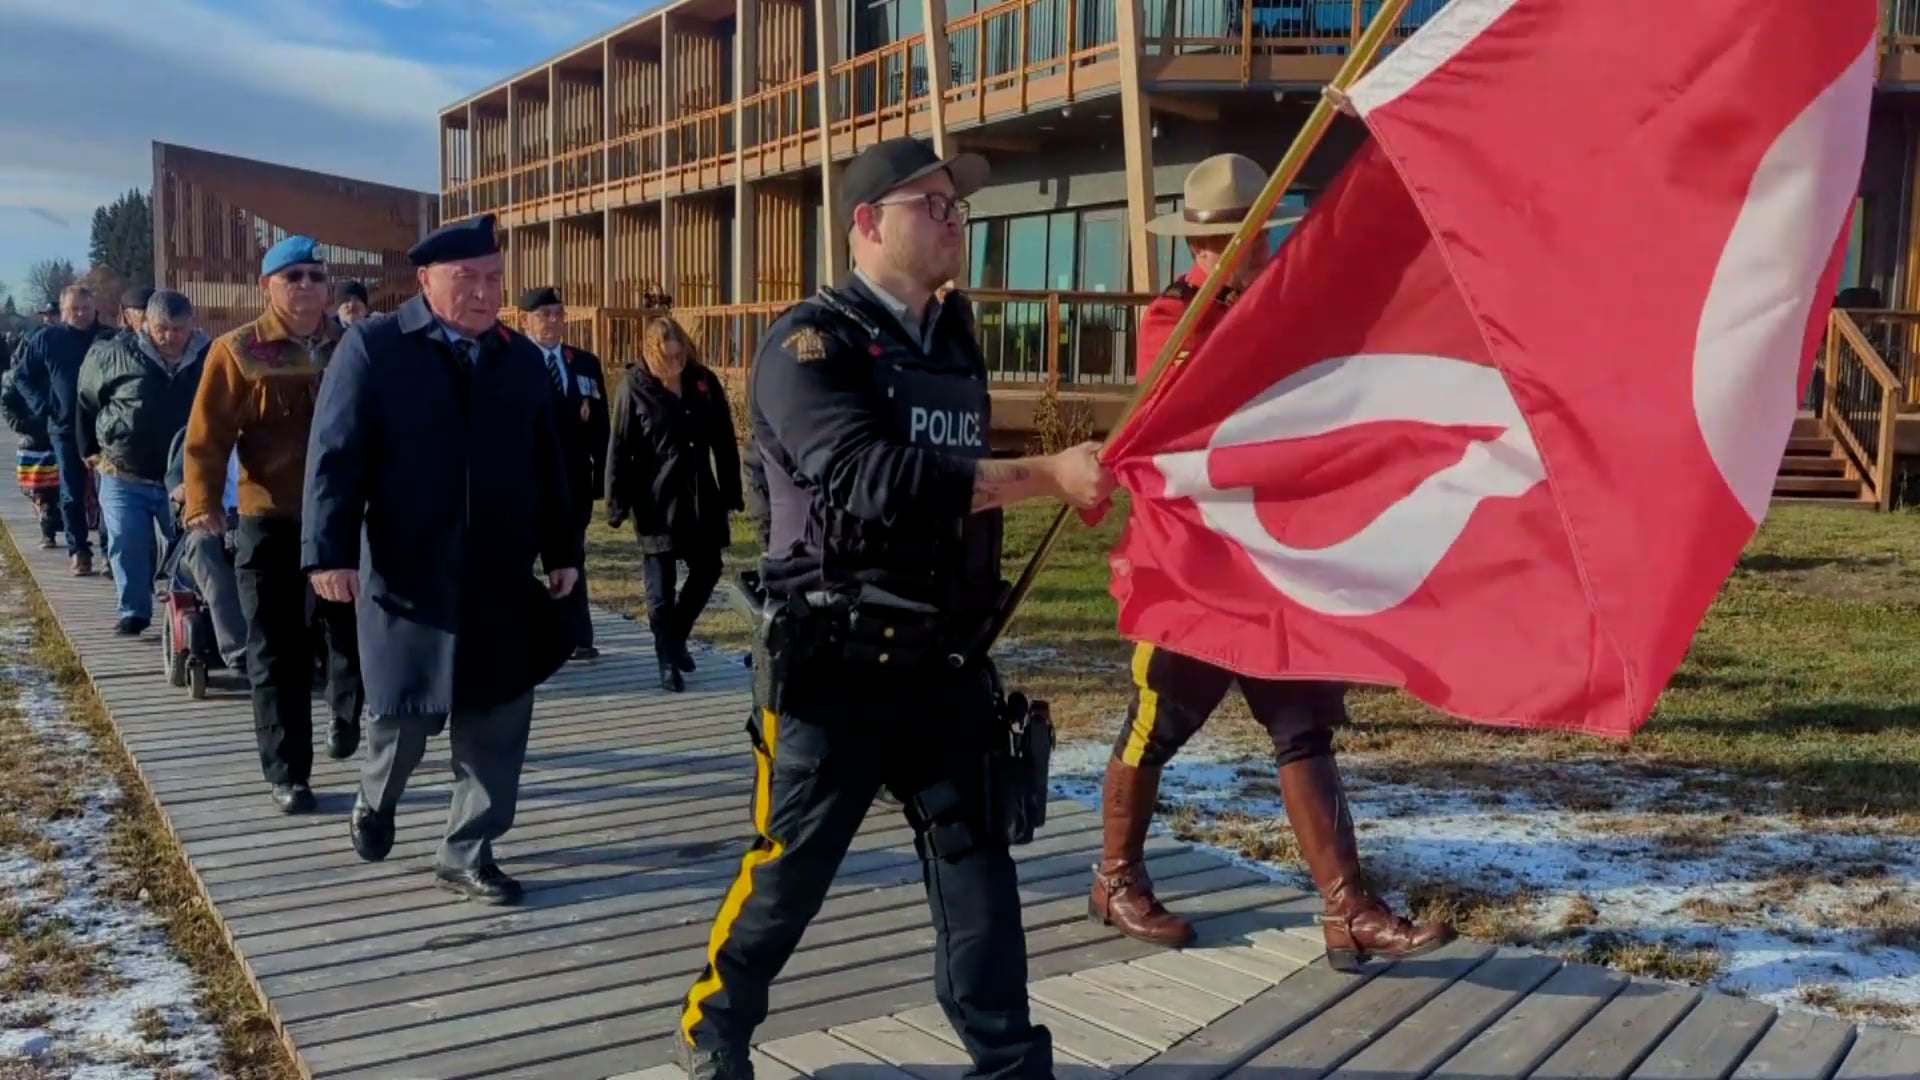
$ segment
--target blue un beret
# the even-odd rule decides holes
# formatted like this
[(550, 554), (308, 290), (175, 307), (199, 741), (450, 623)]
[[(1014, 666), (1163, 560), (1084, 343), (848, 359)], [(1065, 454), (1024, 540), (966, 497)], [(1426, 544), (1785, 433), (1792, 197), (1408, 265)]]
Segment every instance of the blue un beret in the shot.
[(296, 235), (286, 238), (269, 249), (262, 260), (261, 273), (263, 277), (272, 275), (291, 266), (307, 263), (320, 263), (325, 262), (320, 255), (318, 242), (311, 237)]
[(416, 267), (430, 266), (436, 263), (469, 259), (494, 254), (499, 251), (495, 235), (495, 217), (489, 213), (477, 217), (443, 226), (424, 238), (408, 251), (408, 259)]

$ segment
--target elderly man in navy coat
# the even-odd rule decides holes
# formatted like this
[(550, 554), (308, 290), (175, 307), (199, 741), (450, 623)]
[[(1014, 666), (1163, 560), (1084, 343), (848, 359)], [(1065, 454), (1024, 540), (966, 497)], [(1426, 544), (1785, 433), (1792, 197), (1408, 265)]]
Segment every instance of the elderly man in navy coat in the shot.
[[(542, 355), (529, 339), (497, 323), (503, 288), (503, 264), (490, 215), (443, 227), (410, 250), (422, 291), (390, 318), (356, 322), (338, 347), (318, 398), (308, 453), (303, 560), (318, 596), (356, 604), (369, 718), (366, 755), (350, 830), (355, 850), (369, 862), (385, 858), (393, 845), (396, 805), (431, 736), (449, 730), (454, 781), (449, 825), (437, 857), (437, 881), (444, 887), (482, 903), (514, 903), (521, 887), (496, 865), (492, 845), (512, 824), (530, 727), (533, 689), (559, 668), (575, 645), (560, 599), (575, 587), (583, 556)], [(536, 557), (547, 575), (544, 586), (532, 575)]]

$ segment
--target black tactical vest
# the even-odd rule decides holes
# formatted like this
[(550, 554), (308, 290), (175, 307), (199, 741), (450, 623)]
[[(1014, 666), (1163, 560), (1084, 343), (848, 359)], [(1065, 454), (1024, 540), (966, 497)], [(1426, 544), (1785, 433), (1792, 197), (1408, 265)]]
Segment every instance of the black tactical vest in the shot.
[[(798, 484), (777, 447), (757, 446), (765, 467), (770, 515), (770, 542), (763, 574), (768, 586), (786, 592), (867, 582), (967, 617), (996, 604), (1001, 586), (1003, 515), (999, 509), (965, 515), (930, 529), (919, 522), (878, 523), (853, 517), (828, 504), (823, 494)], [(837, 346), (871, 358), (870, 373), (891, 441), (964, 458), (989, 458), (991, 407), (985, 362), (973, 334), (971, 305), (956, 292), (947, 297), (928, 352), (908, 339), (892, 315), (856, 291), (824, 289), (803, 303), (807, 322), (833, 335)]]

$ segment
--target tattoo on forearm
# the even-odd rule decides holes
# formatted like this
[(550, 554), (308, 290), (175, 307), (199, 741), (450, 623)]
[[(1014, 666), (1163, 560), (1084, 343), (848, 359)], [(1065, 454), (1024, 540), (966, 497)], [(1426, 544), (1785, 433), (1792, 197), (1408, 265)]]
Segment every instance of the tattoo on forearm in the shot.
[(1031, 475), (1030, 467), (1017, 461), (986, 460), (979, 463), (976, 469), (971, 510), (976, 512), (1002, 505), (1009, 499), (1015, 487), (1025, 483)]

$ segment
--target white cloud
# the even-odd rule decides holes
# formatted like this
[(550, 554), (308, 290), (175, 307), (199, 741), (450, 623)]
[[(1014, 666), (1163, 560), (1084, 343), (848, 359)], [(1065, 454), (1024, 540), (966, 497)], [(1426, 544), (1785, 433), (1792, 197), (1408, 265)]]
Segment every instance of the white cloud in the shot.
[[(0, 280), (19, 281), (31, 261), (50, 254), (82, 261), (92, 209), (131, 188), (147, 189), (151, 182), (153, 140), (431, 191), (439, 187), (436, 118), (440, 108), (497, 79), (501, 73), (435, 65), (381, 52), (320, 4), (309, 7), (303, 34), (289, 35), (291, 5), (268, 0), (241, 14), (218, 11), (204, 0), (0, 0), (0, 97), (9, 107), (0, 111), (0, 210), (11, 210), (9, 226), (33, 217), (41, 228), (0, 230)], [(71, 223), (64, 234), (45, 222), (47, 214)]]

